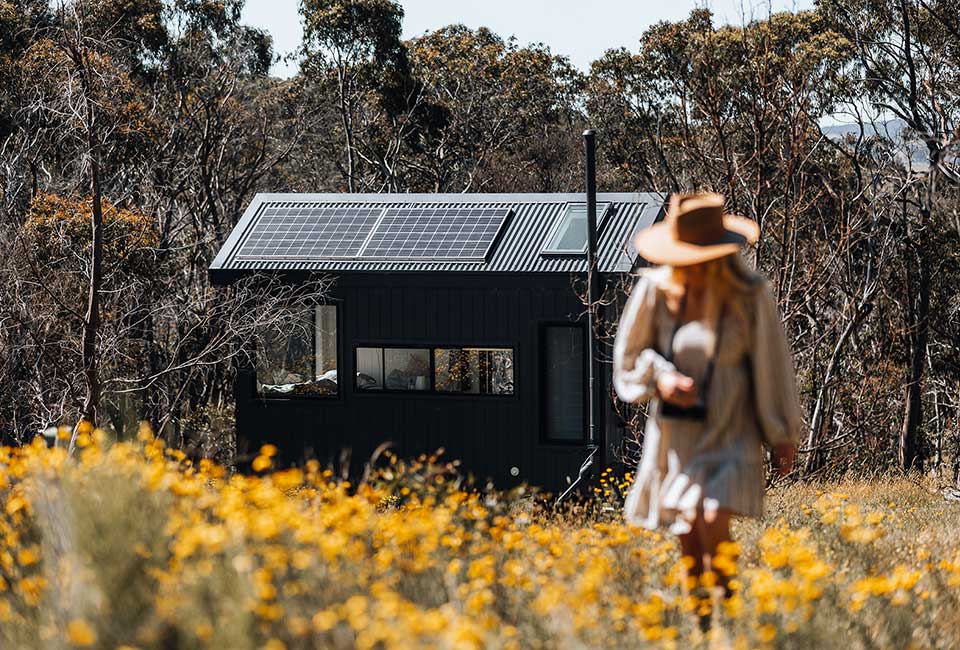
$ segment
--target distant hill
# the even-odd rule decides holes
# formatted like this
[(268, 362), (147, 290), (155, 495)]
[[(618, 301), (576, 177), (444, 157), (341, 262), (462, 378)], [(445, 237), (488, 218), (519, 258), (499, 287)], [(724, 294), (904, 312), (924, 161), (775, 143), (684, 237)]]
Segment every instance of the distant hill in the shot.
[[(864, 124), (864, 133), (867, 138), (877, 136), (889, 139), (901, 147), (901, 158), (905, 164), (909, 160), (913, 168), (918, 171), (925, 171), (928, 167), (926, 147), (923, 143), (911, 134), (904, 120), (896, 119)], [(831, 139), (840, 140), (848, 136), (855, 137), (860, 134), (860, 124), (836, 124), (820, 127), (824, 134)]]

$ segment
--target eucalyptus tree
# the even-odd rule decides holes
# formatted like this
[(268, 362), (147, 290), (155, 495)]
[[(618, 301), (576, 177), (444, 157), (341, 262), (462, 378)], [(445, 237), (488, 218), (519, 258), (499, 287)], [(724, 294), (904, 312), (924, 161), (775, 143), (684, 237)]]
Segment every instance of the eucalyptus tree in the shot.
[[(898, 120), (906, 128), (894, 138), (902, 138), (908, 146), (902, 164), (892, 173), (891, 182), (899, 188), (897, 213), (902, 242), (902, 283), (896, 299), (901, 308), (904, 356), (902, 419), (898, 439), (898, 460), (904, 469), (922, 466), (926, 452), (922, 438), (924, 386), (928, 373), (931, 324), (952, 305), (932, 303), (938, 288), (945, 279), (956, 280), (944, 272), (956, 262), (943, 246), (946, 240), (955, 241), (957, 200), (960, 175), (957, 146), (960, 141), (960, 28), (960, 3), (955, 0), (912, 0), (852, 1), (821, 0), (817, 7), (834, 29), (855, 45), (851, 75), (864, 91), (860, 101), (870, 104), (889, 120)], [(908, 143), (919, 142), (924, 152), (919, 166)]]
[[(4, 44), (0, 73), (8, 83), (0, 90), (3, 125), (3, 243), (17, 254), (3, 256), (4, 298), (0, 312), (0, 385), (17, 405), (2, 409), (0, 428), (20, 438), (51, 423), (74, 420), (78, 414), (99, 422), (117, 421), (125, 403), (140, 417), (173, 422), (207, 404), (224, 405), (232, 393), (232, 360), (267, 314), (250, 308), (258, 298), (271, 305), (278, 288), (255, 284), (219, 291), (210, 287), (206, 267), (254, 192), (281, 179), (280, 165), (297, 146), (305, 118), (285, 84), (266, 77), (272, 56), (269, 37), (240, 23), (241, 1), (213, 3), (182, 0), (130, 3), (119, 0), (76, 0), (17, 15), (12, 27), (0, 11), (0, 38)], [(118, 223), (113, 214), (139, 214), (154, 235), (147, 244), (115, 246)], [(117, 275), (125, 258), (143, 255), (149, 260), (136, 275)], [(86, 308), (75, 306), (78, 278), (85, 278)], [(47, 196), (61, 209), (37, 211)], [(75, 230), (84, 222), (91, 228), (88, 238)], [(36, 214), (51, 216), (38, 231)], [(41, 245), (48, 236), (57, 248)]]
[(331, 90), (337, 106), (340, 134), (343, 140), (343, 174), (348, 192), (357, 191), (361, 184), (358, 155), (357, 122), (365, 110), (377, 110), (377, 95), (380, 90), (404, 84), (405, 49), (401, 41), (402, 7), (393, 0), (301, 0), (300, 8), (304, 29), (301, 70), (305, 82), (315, 84), (321, 96)]
[(414, 76), (423, 84), (424, 101), (433, 108), (434, 122), (419, 131), (416, 147), (408, 162), (415, 187), (430, 191), (480, 191), (484, 189), (551, 191), (580, 186), (579, 178), (570, 177), (580, 156), (577, 124), (582, 124), (583, 115), (579, 105), (583, 79), (566, 58), (552, 54), (549, 49), (538, 44), (520, 48), (514, 40), (505, 40), (484, 27), (476, 30), (455, 24), (426, 34), (409, 43)]
[(43, 133), (75, 171), (75, 180), (89, 192), (91, 205), (91, 242), (87, 267), (86, 306), (80, 319), (84, 394), (80, 417), (96, 424), (102, 389), (101, 362), (98, 345), (101, 321), (100, 293), (103, 289), (104, 243), (103, 181), (116, 173), (118, 158), (135, 154), (148, 123), (137, 121), (144, 111), (128, 73), (130, 61), (158, 46), (162, 36), (161, 31), (150, 27), (152, 23), (131, 19), (130, 12), (155, 12), (160, 8), (148, 2), (132, 6), (77, 2), (58, 4), (48, 25), (40, 27), (30, 47), (23, 55), (22, 77), (27, 102), (22, 106), (24, 129)]
[(837, 469), (828, 459), (846, 461), (861, 432), (850, 433), (849, 416), (857, 404), (847, 398), (861, 387), (862, 372), (870, 376), (876, 356), (855, 349), (875, 324), (868, 320), (889, 274), (896, 247), (887, 213), (877, 212), (885, 192), (882, 176), (876, 175), (878, 147), (868, 148), (869, 143), (839, 144), (821, 130), (821, 119), (857, 93), (847, 74), (854, 45), (817, 12), (777, 13), (739, 25), (716, 27), (709, 12), (696, 9), (685, 21), (657, 23), (643, 35), (638, 53), (615, 49), (593, 64), (587, 91), (587, 105), (594, 120), (604, 124), (611, 144), (605, 150), (610, 171), (607, 182), (671, 191), (698, 188), (718, 190), (728, 196), (730, 210), (748, 215), (761, 225), (761, 240), (752, 252), (756, 264), (769, 275), (792, 335), (802, 389), (809, 412), (805, 472)]

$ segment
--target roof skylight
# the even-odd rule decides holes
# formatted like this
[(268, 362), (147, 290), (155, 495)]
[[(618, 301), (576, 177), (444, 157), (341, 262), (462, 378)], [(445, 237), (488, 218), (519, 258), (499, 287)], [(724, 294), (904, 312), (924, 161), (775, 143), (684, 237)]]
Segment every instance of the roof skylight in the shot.
[[(587, 251), (587, 203), (569, 203), (552, 230), (545, 246), (542, 250), (542, 254), (551, 255), (585, 255)], [(596, 207), (597, 221), (597, 232), (600, 233), (612, 205), (608, 202), (598, 202)]]

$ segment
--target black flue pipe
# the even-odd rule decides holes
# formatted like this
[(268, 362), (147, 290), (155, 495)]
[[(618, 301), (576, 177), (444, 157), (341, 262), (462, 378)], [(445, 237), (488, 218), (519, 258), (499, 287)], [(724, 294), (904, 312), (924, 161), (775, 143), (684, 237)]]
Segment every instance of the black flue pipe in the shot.
[(596, 373), (595, 369), (597, 356), (595, 331), (596, 321), (595, 315), (597, 299), (596, 257), (597, 247), (596, 182), (595, 157), (596, 144), (594, 130), (590, 129), (583, 132), (585, 151), (586, 200), (587, 212), (587, 266), (588, 336), (588, 439), (591, 445), (597, 445), (597, 416)]
[(595, 318), (597, 285), (596, 268), (597, 234), (596, 199), (595, 154), (595, 133), (593, 129), (584, 131), (587, 217), (587, 285), (588, 339), (588, 447), (589, 451), (578, 472), (578, 476), (556, 500), (558, 506), (583, 481), (588, 477), (599, 449), (597, 430), (597, 407), (599, 403), (596, 392), (595, 383), (596, 349)]

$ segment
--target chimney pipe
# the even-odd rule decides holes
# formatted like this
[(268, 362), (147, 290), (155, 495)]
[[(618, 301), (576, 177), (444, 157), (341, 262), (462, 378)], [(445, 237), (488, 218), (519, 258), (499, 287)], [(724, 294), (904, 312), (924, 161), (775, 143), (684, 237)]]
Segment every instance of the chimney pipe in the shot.
[(588, 409), (589, 413), (588, 440), (591, 445), (598, 445), (598, 415), (597, 411), (598, 401), (596, 386), (596, 364), (597, 350), (595, 330), (596, 320), (597, 282), (596, 254), (597, 250), (596, 180), (595, 161), (595, 130), (589, 129), (583, 132), (585, 148), (585, 161), (587, 220), (587, 267), (588, 333)]
[[(597, 298), (596, 279), (597, 226), (596, 207), (595, 144), (595, 132), (591, 128), (583, 132), (586, 158), (585, 163), (587, 218), (587, 275), (588, 341), (588, 453), (579, 470), (577, 477), (557, 499), (555, 504), (559, 505), (588, 475), (603, 442), (598, 442), (597, 425), (598, 420), (597, 408), (600, 403), (596, 392), (595, 373), (596, 361), (595, 316)], [(605, 463), (604, 455), (600, 454), (601, 461)]]

